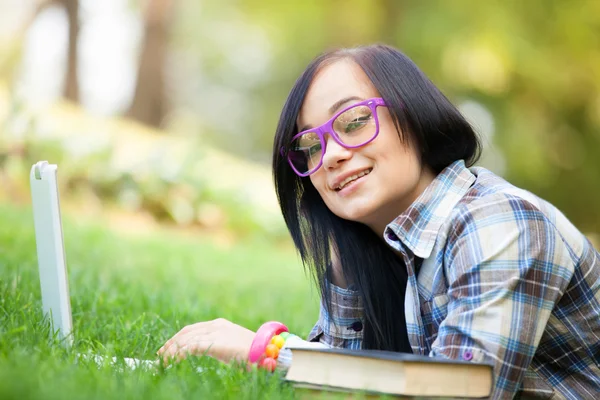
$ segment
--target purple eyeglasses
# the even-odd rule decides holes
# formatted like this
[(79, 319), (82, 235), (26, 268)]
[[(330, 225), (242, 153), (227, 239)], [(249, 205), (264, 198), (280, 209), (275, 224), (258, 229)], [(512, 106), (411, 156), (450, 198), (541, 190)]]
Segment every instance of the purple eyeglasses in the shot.
[[(303, 131), (293, 137), (287, 151), (287, 159), (294, 172), (301, 177), (306, 177), (317, 171), (322, 165), (327, 143), (324, 134), (329, 133), (334, 140), (341, 146), (347, 148), (356, 148), (366, 145), (375, 139), (379, 132), (379, 122), (377, 114), (377, 106), (387, 106), (382, 98), (371, 98), (352, 105), (335, 114), (331, 119), (321, 126)], [(284, 154), (284, 148), (281, 153)]]

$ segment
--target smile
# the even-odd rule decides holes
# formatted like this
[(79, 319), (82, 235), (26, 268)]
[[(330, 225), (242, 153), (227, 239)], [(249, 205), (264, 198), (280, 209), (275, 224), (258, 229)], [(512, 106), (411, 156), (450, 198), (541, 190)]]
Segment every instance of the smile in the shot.
[(336, 192), (341, 190), (347, 185), (355, 181), (360, 178), (369, 174), (372, 170), (372, 168), (370, 168), (359, 173), (351, 176), (342, 181), (339, 186), (335, 188)]

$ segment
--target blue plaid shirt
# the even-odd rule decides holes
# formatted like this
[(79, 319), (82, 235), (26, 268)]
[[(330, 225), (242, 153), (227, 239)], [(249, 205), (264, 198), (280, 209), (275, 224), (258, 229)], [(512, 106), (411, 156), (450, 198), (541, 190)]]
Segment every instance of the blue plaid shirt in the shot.
[[(482, 167), (466, 168), (463, 161), (457, 161), (442, 171), (414, 203), (385, 229), (385, 241), (402, 255), (409, 273), (404, 307), (409, 338), (414, 354), (492, 363), (496, 374), (492, 399), (511, 398), (518, 394), (528, 398), (600, 399), (600, 255), (589, 242), (555, 207), (530, 193), (515, 187)], [(320, 317), (307, 339), (327, 346), (361, 349), (363, 312), (360, 298), (355, 291), (330, 285), (333, 309), (329, 316), (322, 306)], [(281, 369), (292, 362), (287, 351), (280, 357)], [(415, 257), (423, 259), (421, 267), (415, 272)]]

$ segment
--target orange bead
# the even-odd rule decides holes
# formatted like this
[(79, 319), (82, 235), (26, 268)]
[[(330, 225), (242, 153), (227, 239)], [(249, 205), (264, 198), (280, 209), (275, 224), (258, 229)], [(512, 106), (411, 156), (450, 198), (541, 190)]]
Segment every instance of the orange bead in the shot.
[(273, 372), (275, 369), (277, 364), (276, 360), (270, 357), (267, 357), (262, 360), (260, 364), (260, 367), (266, 369), (271, 372)]
[(285, 343), (285, 339), (279, 335), (275, 335), (271, 340), (271, 344), (277, 345), (276, 346), (280, 349), (281, 349)]
[(266, 346), (265, 353), (266, 357), (276, 359), (278, 356), (279, 352), (279, 348), (274, 344), (270, 344)]

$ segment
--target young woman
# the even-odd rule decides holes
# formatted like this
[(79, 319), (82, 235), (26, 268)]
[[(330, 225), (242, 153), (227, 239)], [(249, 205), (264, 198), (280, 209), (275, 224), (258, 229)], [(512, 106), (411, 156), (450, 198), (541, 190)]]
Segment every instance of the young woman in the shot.
[[(587, 239), (553, 206), (525, 190), (513, 186), (484, 168), (472, 166), (478, 157), (480, 147), (475, 133), (458, 111), (404, 54), (385, 45), (332, 51), (316, 58), (296, 82), (282, 111), (275, 138), (273, 164), (276, 188), (283, 215), (297, 248), (321, 288), (322, 304), (320, 317), (308, 339), (321, 345), (360, 349), (379, 349), (495, 364), (494, 398), (511, 398), (518, 394), (536, 398), (595, 398), (600, 392), (600, 256)], [(206, 353), (223, 361), (263, 359), (268, 340), (286, 328), (276, 323), (267, 323), (256, 333), (221, 319), (187, 326), (168, 341), (158, 352), (164, 358)], [(271, 340), (280, 351), (266, 351), (271, 364), (261, 361), (262, 365), (286, 368), (292, 360), (285, 344), (298, 338), (282, 336)]]

